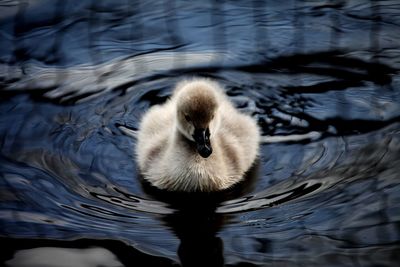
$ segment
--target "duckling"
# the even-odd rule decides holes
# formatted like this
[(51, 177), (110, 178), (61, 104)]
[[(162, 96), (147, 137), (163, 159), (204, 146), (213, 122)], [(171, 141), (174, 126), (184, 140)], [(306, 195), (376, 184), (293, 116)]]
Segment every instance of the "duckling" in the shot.
[(144, 178), (157, 188), (172, 191), (185, 191), (189, 192), (198, 191), (206, 192), (224, 190), (241, 181), (245, 173), (250, 169), (258, 155), (258, 150), (260, 137), (258, 125), (250, 116), (240, 113), (229, 100), (218, 83), (210, 80), (197, 78), (178, 83), (171, 98), (164, 104), (153, 106), (142, 118), (138, 133), (136, 155), (139, 168)]

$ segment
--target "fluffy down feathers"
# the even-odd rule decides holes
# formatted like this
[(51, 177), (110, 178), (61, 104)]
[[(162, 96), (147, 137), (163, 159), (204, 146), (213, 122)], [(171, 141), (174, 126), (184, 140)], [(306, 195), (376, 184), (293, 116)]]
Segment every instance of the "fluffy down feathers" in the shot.
[[(258, 155), (259, 139), (259, 130), (255, 122), (250, 116), (243, 114), (236, 110), (217, 83), (207, 79), (195, 79), (181, 82), (176, 87), (172, 96), (166, 103), (152, 107), (143, 117), (139, 128), (136, 152), (138, 165), (143, 177), (153, 185), (161, 189), (180, 191), (214, 191), (226, 189), (243, 179), (243, 175), (252, 165)], [(210, 153), (201, 153), (199, 147), (208, 149)], [(196, 132), (204, 134), (196, 137)]]

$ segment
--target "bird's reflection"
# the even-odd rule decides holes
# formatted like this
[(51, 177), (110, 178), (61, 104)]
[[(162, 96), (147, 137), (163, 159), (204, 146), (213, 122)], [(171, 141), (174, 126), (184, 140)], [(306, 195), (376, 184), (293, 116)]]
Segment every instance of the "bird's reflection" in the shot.
[(215, 196), (209, 195), (196, 195), (189, 198), (182, 199), (182, 202), (174, 204), (176, 211), (175, 213), (164, 217), (165, 222), (174, 232), (180, 240), (178, 255), (181, 261), (182, 266), (223, 266), (223, 242), (217, 235), (227, 218), (224, 215), (215, 213), (218, 202)]
[(251, 191), (253, 183), (257, 175), (259, 163), (257, 162), (253, 168), (248, 173), (243, 182), (228, 190), (213, 193), (171, 192), (156, 189), (143, 180), (143, 188), (146, 193), (157, 199), (168, 203), (175, 212), (162, 217), (164, 221), (172, 230), (179, 239), (180, 243), (177, 253), (183, 267), (188, 267), (205, 266), (214, 267), (224, 266), (223, 247), (223, 240), (217, 235), (223, 227), (230, 220), (231, 216), (227, 214), (216, 213), (217, 208), (221, 202), (239, 197)]

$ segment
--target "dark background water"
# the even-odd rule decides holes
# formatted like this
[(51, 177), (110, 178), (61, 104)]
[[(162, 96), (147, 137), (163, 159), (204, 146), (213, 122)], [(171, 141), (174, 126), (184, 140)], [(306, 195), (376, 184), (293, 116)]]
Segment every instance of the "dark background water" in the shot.
[[(194, 266), (398, 266), (400, 251), (400, 4), (396, 1), (65, 1), (31, 0), (27, 1), (0, 1), (0, 242), (7, 247), (0, 252), (2, 265), (9, 266)], [(134, 159), (135, 135), (140, 117), (152, 105), (165, 101), (177, 81), (192, 76), (210, 77), (221, 83), (236, 106), (256, 119), (263, 132), (260, 160), (245, 182), (229, 192), (202, 195), (168, 194), (155, 190), (141, 182)]]

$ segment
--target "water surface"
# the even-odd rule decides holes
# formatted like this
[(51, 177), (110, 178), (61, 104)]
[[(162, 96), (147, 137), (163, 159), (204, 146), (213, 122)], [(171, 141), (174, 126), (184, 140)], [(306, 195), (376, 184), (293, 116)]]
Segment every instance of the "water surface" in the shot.
[[(1, 252), (1, 262), (9, 266), (202, 266), (396, 266), (400, 260), (400, 75), (400, 5), (395, 1), (157, 1), (32, 1), (0, 1), (0, 241), (8, 246)], [(158, 191), (141, 181), (134, 158), (135, 138), (140, 118), (151, 106), (165, 101), (179, 80), (191, 77), (210, 77), (223, 85), (229, 97), (240, 110), (254, 117), (262, 130), (261, 157), (243, 183), (229, 191), (213, 194), (177, 194)]]

